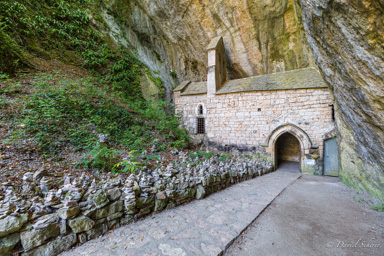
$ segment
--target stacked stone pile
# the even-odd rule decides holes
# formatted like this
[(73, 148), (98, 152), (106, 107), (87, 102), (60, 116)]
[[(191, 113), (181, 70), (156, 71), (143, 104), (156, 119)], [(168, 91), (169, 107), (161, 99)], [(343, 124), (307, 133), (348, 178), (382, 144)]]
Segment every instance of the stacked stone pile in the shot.
[[(11, 184), (5, 184), (2, 188), (6, 194), (5, 199), (0, 202), (0, 255), (8, 255), (13, 251), (20, 251), (24, 255), (56, 255), (79, 243), (83, 243), (104, 234), (109, 230), (131, 222), (148, 214), (177, 206), (195, 199), (200, 199), (210, 194), (236, 183), (268, 173), (273, 170), (271, 163), (243, 158), (220, 160), (214, 157), (210, 159), (193, 159), (181, 152), (177, 160), (166, 166), (161, 166), (150, 172), (145, 167), (138, 174), (124, 175), (103, 174), (102, 181), (98, 182), (85, 175), (75, 178), (70, 176), (65, 177), (63, 185), (57, 190), (51, 189), (49, 173), (43, 170), (33, 173), (25, 173), (23, 180), (23, 190), (20, 194), (16, 194)], [(39, 195), (29, 200), (25, 200), (25, 194), (39, 189)]]

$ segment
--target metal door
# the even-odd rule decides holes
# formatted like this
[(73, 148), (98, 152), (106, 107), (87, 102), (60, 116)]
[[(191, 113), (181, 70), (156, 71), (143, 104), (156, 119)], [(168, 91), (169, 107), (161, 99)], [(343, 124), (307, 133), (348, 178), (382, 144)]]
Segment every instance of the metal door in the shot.
[(338, 150), (337, 145), (336, 138), (334, 138), (326, 141), (325, 140), (324, 157), (324, 175), (333, 176), (338, 176)]

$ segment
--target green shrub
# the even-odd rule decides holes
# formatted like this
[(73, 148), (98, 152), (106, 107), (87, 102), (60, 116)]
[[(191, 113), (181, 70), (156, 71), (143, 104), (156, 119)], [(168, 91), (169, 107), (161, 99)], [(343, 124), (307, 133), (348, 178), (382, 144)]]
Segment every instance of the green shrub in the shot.
[(32, 82), (33, 92), (28, 97), (23, 94), (15, 94), (23, 89), (20, 83), (9, 80), (6, 87), (2, 88), (0, 93), (11, 93), (18, 96), (10, 102), (4, 97), (0, 97), (0, 108), (7, 108), (11, 103), (13, 107), (17, 106), (13, 114), (9, 111), (3, 113), (5, 118), (10, 119), (16, 118), (14, 122), (25, 126), (25, 130), (45, 154), (52, 155), (63, 149), (73, 146), (73, 150), (81, 151), (90, 149), (95, 146), (97, 139), (97, 134), (103, 133), (109, 135), (112, 144), (118, 144), (125, 147), (129, 150), (136, 150), (140, 153), (151, 146), (155, 134), (160, 137), (159, 150), (166, 151), (170, 148), (182, 148), (189, 145), (189, 135), (185, 129), (181, 129), (178, 117), (168, 115), (166, 109), (170, 107), (170, 103), (161, 101), (152, 103), (142, 100), (128, 101), (117, 95), (113, 96), (97, 84), (95, 79), (85, 79), (70, 81), (58, 74), (49, 75), (42, 74), (36, 76)]
[(189, 156), (190, 158), (194, 159), (198, 157), (201, 159), (203, 158), (208, 159), (209, 159), (215, 154), (211, 152), (207, 152), (200, 150), (199, 151), (190, 153)]
[(101, 143), (97, 143), (95, 147), (87, 154), (83, 157), (81, 161), (76, 165), (79, 166), (83, 166), (87, 168), (95, 168), (101, 171), (111, 171), (119, 160), (119, 151), (113, 148), (111, 148), (106, 145)]
[(133, 122), (133, 115), (128, 110), (121, 106), (116, 105), (114, 101), (108, 98), (103, 90), (97, 88), (91, 83), (86, 81), (82, 81), (67, 83), (63, 80), (59, 88), (50, 88), (46, 82), (36, 83), (36, 87), (45, 88), (41, 91), (36, 93), (31, 96), (26, 104), (23, 123), (27, 124), (27, 130), (38, 139), (40, 147), (46, 152), (54, 152), (65, 145), (65, 143), (69, 143), (75, 146), (77, 150), (89, 148), (93, 146), (96, 139), (95, 133), (102, 133), (109, 134), (113, 140), (117, 140), (121, 139), (125, 132)]
[(118, 163), (113, 166), (112, 171), (116, 173), (121, 172), (127, 172), (134, 173), (139, 170), (141, 166), (137, 157), (136, 153), (137, 151), (135, 150), (133, 150), (129, 152), (128, 159)]

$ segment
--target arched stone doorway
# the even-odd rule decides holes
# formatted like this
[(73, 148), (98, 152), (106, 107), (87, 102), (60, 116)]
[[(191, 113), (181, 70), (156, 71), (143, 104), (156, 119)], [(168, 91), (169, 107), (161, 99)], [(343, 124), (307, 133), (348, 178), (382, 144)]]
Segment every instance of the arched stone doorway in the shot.
[(311, 148), (315, 148), (314, 147), (311, 140), (306, 132), (299, 127), (293, 124), (288, 123), (283, 125), (279, 126), (272, 131), (266, 139), (262, 146), (266, 147), (267, 153), (270, 153), (271, 159), (273, 162), (276, 169), (278, 165), (278, 153), (276, 150), (276, 145), (280, 137), (288, 133), (293, 136), (299, 143), (300, 149), (299, 160), (299, 164), (301, 171), (306, 164), (306, 159), (310, 157)]
[(278, 168), (282, 166), (288, 166), (292, 168), (298, 168), (298, 170), (300, 166), (301, 154), (300, 141), (292, 134), (288, 132), (285, 133), (279, 136), (275, 143), (275, 164), (276, 168)]

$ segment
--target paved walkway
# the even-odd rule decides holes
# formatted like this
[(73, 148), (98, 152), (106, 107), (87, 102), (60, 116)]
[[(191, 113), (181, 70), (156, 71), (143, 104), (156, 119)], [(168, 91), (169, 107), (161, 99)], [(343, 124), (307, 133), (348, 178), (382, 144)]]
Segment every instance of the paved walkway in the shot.
[(61, 255), (101, 255), (105, 256), (110, 255), (170, 255), (219, 255), (235, 240), (285, 188), (300, 177), (300, 173), (276, 171), (270, 174), (237, 184), (222, 191), (216, 193), (202, 200), (196, 200), (188, 204), (156, 214), (147, 218), (115, 230), (111, 233), (82, 245)]
[(370, 195), (356, 191), (339, 182), (338, 178), (328, 177), (303, 175), (300, 179), (287, 188), (230, 247), (226, 252), (225, 256), (282, 256), (335, 256), (380, 256), (384, 255), (384, 213), (372, 210), (371, 205), (380, 203)]

